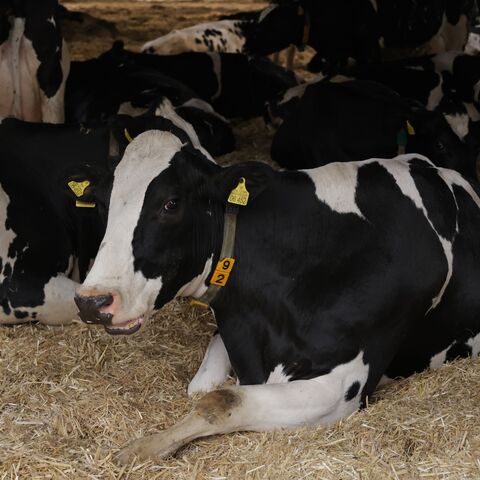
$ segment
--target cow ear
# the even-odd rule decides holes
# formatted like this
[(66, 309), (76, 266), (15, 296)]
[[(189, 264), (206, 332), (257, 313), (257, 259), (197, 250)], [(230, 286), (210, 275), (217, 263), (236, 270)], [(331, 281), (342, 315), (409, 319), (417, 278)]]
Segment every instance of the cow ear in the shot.
[(64, 192), (74, 201), (77, 207), (93, 208), (98, 200), (99, 194), (99, 186), (106, 180), (107, 172), (101, 172), (86, 165), (65, 174), (62, 179)]
[(245, 197), (245, 189), (248, 193), (247, 204), (253, 201), (262, 193), (269, 183), (275, 171), (268, 165), (260, 162), (248, 162), (244, 163), (222, 168), (211, 178), (210, 191), (213, 197), (222, 203), (227, 202), (231, 194), (234, 196)]

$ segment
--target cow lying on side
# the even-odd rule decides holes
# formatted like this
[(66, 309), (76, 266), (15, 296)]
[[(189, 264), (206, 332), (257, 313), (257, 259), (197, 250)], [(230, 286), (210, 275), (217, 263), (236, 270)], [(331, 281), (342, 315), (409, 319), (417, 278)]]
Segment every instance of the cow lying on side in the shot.
[(221, 385), (232, 367), (240, 384), (206, 394), (187, 417), (166, 431), (137, 440), (120, 452), (119, 461), (130, 462), (134, 455), (158, 460), (198, 437), (241, 430), (267, 430), (311, 424), (327, 424), (350, 414), (360, 407), (382, 379), (408, 375), (456, 356), (477, 355), (480, 350), (480, 301), (477, 286), (480, 281), (480, 266), (471, 259), (480, 256), (480, 199), (475, 188), (455, 171), (436, 168), (427, 158), (410, 154), (393, 160), (371, 159), (363, 162), (335, 163), (309, 171), (275, 171), (265, 164), (249, 163), (222, 168), (198, 155), (171, 134), (163, 132), (145, 132), (130, 144), (116, 169), (113, 184), (95, 186), (99, 201), (109, 203), (108, 223), (101, 249), (83, 285), (77, 291), (76, 301), (83, 321), (104, 325), (107, 332), (128, 334), (139, 330), (152, 314), (176, 296), (190, 296), (214, 309), (219, 331), (192, 391)]
[(0, 117), (11, 116), (28, 121), (37, 122), (60, 123), (64, 122), (64, 96), (65, 84), (69, 69), (69, 55), (57, 21), (57, 0), (3, 0), (0, 5), (0, 84), (2, 88), (0, 94)]
[(200, 154), (212, 158), (201, 146), (192, 127), (182, 120), (167, 104), (162, 104), (156, 115), (133, 118), (123, 116), (113, 120), (107, 125), (93, 127), (26, 123), (15, 119), (5, 119), (0, 125), (0, 156), (2, 163), (0, 174), (0, 324), (16, 324), (34, 320), (49, 324), (64, 324), (74, 319), (76, 312), (73, 297), (75, 289), (84, 278), (95, 256), (105, 229), (106, 211), (87, 198), (92, 184), (111, 175), (130, 139), (146, 130), (155, 128), (173, 132), (182, 143), (192, 142)]
[[(72, 73), (67, 83), (66, 106), (68, 111), (72, 111), (77, 102), (76, 97), (78, 91), (82, 92), (81, 98), (90, 91), (96, 91), (103, 86), (102, 78), (112, 79), (105, 84), (105, 99), (118, 97), (118, 89), (124, 92), (123, 83), (125, 79), (127, 85), (131, 85), (130, 92), (138, 91), (135, 85), (147, 83), (150, 89), (149, 77), (158, 83), (153, 74), (171, 77), (169, 84), (162, 80), (162, 95), (169, 97), (175, 105), (183, 103), (188, 95), (186, 88), (194, 92), (193, 95), (211, 104), (216, 111), (227, 118), (238, 117), (248, 118), (253, 116), (262, 115), (265, 102), (277, 94), (299, 83), (294, 74), (266, 59), (253, 59), (240, 54), (206, 53), (187, 53), (179, 55), (151, 55), (136, 53), (125, 50), (120, 42), (116, 42), (111, 50), (95, 59), (84, 62), (72, 62)], [(172, 94), (183, 98), (177, 103)], [(120, 75), (120, 86), (115, 86), (119, 81), (117, 76)], [(172, 84), (172, 79), (179, 83)]]
[(437, 166), (454, 169), (471, 178), (476, 177), (476, 162), (480, 152), (480, 140), (471, 131), (469, 136), (462, 139), (457, 136), (444, 116), (436, 112), (427, 111), (418, 103), (398, 96), (395, 92), (377, 83), (356, 80), (339, 83), (319, 82), (309, 86), (297, 105), (278, 129), (272, 141), (271, 156), (280, 166), (291, 169), (318, 167), (334, 161), (344, 161), (361, 160), (373, 157), (391, 158), (399, 153), (416, 152), (427, 156)]

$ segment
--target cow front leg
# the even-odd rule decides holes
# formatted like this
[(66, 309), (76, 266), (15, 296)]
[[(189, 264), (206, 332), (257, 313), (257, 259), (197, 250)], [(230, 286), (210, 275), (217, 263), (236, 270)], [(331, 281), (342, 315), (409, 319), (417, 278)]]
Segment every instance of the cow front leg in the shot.
[[(142, 460), (150, 459), (156, 461), (171, 454), (184, 445), (197, 438), (243, 430), (266, 431), (282, 428), (290, 428), (312, 424), (328, 424), (353, 412), (359, 408), (361, 392), (367, 377), (359, 377), (355, 380), (348, 376), (333, 373), (309, 380), (299, 380), (288, 383), (231, 387), (209, 393), (199, 401), (192, 412), (174, 426), (160, 433), (138, 439), (119, 452), (117, 458), (120, 463), (129, 463), (136, 457)], [(356, 385), (352, 391), (352, 384)]]
[(218, 333), (212, 337), (200, 367), (188, 386), (187, 391), (189, 395), (200, 392), (209, 392), (220, 385), (226, 380), (231, 369), (230, 360), (222, 339)]

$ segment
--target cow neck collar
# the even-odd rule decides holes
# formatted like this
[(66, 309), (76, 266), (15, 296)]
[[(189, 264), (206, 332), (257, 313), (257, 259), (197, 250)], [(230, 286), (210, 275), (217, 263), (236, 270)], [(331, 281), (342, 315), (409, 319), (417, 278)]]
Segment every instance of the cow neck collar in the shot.
[(222, 244), (217, 264), (210, 276), (210, 280), (209, 285), (205, 293), (198, 299), (192, 298), (190, 304), (196, 306), (207, 309), (220, 291), (227, 283), (235, 262), (234, 254), (237, 222), (238, 214), (241, 206), (247, 206), (249, 193), (246, 189), (246, 183), (243, 176), (235, 189), (231, 191), (227, 202), (225, 205), (224, 215)]

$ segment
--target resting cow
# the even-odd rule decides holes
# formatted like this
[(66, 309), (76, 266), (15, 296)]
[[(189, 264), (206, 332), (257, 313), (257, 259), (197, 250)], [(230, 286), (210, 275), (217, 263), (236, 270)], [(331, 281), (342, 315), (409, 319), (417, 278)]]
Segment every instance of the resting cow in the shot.
[[(122, 43), (116, 42), (112, 49), (95, 59), (84, 62), (72, 62), (72, 72), (67, 84), (66, 105), (67, 111), (74, 112), (80, 101), (88, 100), (90, 95), (100, 98), (97, 92), (103, 92), (104, 103), (130, 92), (131, 94), (153, 86), (152, 82), (160, 83), (160, 92), (176, 105), (190, 98), (188, 93), (210, 103), (218, 113), (228, 118), (235, 117), (249, 117), (263, 114), (265, 102), (280, 92), (298, 84), (296, 77), (290, 72), (266, 59), (253, 59), (240, 54), (202, 53), (187, 53), (179, 55), (153, 55), (134, 53), (123, 49)], [(89, 105), (94, 109), (98, 103), (89, 101)], [(161, 76), (169, 78), (169, 82), (160, 79)]]
[(115, 118), (107, 125), (94, 127), (27, 123), (16, 119), (5, 119), (0, 125), (0, 156), (2, 163), (0, 174), (0, 324), (16, 324), (34, 320), (49, 324), (64, 324), (74, 319), (76, 312), (73, 297), (77, 282), (82, 281), (96, 253), (105, 228), (106, 212), (87, 199), (92, 186), (84, 183), (108, 178), (130, 139), (146, 130), (155, 128), (174, 132), (183, 143), (193, 142), (198, 151), (210, 158), (201, 146), (192, 127), (185, 122), (166, 104), (161, 106), (156, 116), (150, 115), (134, 118), (124, 116)]
[(69, 55), (57, 21), (57, 0), (3, 0), (0, 5), (0, 84), (2, 88), (0, 95), (0, 118), (9, 116), (34, 122), (62, 123), (64, 119), (64, 96), (65, 84), (69, 69)]
[(457, 136), (444, 116), (436, 112), (430, 112), (414, 101), (400, 97), (393, 91), (377, 83), (356, 80), (334, 83), (325, 81), (309, 85), (301, 99), (276, 132), (271, 147), (271, 156), (280, 166), (291, 169), (318, 167), (334, 161), (348, 161), (379, 157), (390, 158), (398, 153), (415, 152), (428, 156), (435, 165), (454, 169), (471, 178), (475, 178), (477, 157), (480, 153), (480, 142), (478, 138), (478, 129), (462, 139)]
[[(358, 410), (382, 379), (405, 376), (458, 356), (477, 355), (480, 349), (480, 302), (477, 289), (480, 269), (474, 259), (480, 256), (480, 200), (476, 188), (454, 171), (436, 168), (427, 158), (409, 154), (396, 159), (332, 164), (309, 171), (276, 172), (262, 163), (248, 163), (222, 168), (191, 151), (174, 136), (164, 132), (146, 132), (131, 142), (117, 167), (109, 200), (108, 226), (94, 264), (75, 299), (84, 322), (100, 324), (111, 334), (129, 334), (139, 330), (152, 314), (176, 296), (193, 296), (198, 304), (213, 307), (219, 330), (190, 392), (211, 389), (223, 383), (232, 367), (240, 384), (213, 391), (200, 400), (191, 414), (165, 432), (139, 439), (118, 454), (121, 462), (130, 462), (134, 455), (157, 460), (198, 437), (241, 430), (262, 430), (332, 422)], [(105, 198), (105, 186), (97, 186), (99, 198)]]

